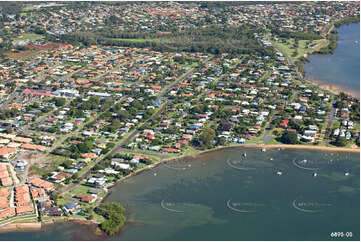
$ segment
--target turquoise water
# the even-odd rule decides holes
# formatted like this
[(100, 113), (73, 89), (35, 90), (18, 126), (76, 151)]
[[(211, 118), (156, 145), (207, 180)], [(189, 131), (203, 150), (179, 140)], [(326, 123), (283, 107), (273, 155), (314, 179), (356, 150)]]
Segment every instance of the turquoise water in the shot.
[(304, 65), (307, 78), (318, 81), (323, 84), (330, 84), (340, 88), (342, 90), (353, 93), (355, 96), (360, 97), (360, 27), (360, 23), (353, 23), (355, 24), (344, 25), (338, 28), (337, 29), (339, 38), (338, 40), (338, 44), (333, 54), (323, 55), (310, 55), (308, 58), (310, 62)]
[[(126, 240), (331, 240), (330, 232), (343, 232), (351, 237), (342, 239), (359, 240), (360, 235), (359, 200), (360, 194), (359, 153), (328, 152), (307, 150), (284, 150), (272, 149), (262, 152), (258, 149), (237, 149), (233, 148), (204, 154), (196, 158), (161, 165), (152, 170), (146, 171), (114, 187), (106, 201), (118, 201), (126, 207), (130, 223), (118, 234), (110, 238), (96, 238), (87, 226), (64, 223), (48, 226), (41, 232), (22, 232), (0, 233), (0, 240), (91, 240), (95, 239)], [(241, 155), (246, 152), (246, 159)]]

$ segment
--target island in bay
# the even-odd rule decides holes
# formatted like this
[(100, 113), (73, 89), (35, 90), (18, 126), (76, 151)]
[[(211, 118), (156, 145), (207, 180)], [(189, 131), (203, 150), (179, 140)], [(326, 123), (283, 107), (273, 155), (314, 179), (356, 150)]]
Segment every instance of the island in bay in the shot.
[(359, 89), (359, 50), (360, 2), (244, 2), (0, 2), (0, 240), (326, 240), (341, 239), (360, 240), (359, 164), (360, 112)]

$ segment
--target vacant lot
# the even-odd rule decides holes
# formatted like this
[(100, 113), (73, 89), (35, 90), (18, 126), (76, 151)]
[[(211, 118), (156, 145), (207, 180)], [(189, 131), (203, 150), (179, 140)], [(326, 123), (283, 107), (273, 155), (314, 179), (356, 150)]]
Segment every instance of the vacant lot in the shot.
[(46, 50), (58, 47), (62, 44), (54, 43), (50, 43), (52, 44), (48, 44), (40, 46), (29, 45), (27, 46), (28, 50), (22, 51), (8, 51), (4, 52), (4, 55), (8, 57), (10, 59), (17, 59), (30, 56), (39, 52), (40, 51)]
[(12, 40), (28, 40), (26, 39), (35, 40), (42, 39), (45, 37), (42, 35), (31, 33), (28, 33), (18, 36)]

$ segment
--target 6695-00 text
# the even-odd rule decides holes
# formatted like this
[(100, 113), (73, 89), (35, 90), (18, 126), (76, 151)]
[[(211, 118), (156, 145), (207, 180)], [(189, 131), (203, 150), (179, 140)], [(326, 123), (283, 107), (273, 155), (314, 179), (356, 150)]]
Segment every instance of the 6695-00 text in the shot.
[(351, 232), (331, 232), (330, 235), (331, 237), (336, 238), (345, 238), (343, 237), (348, 238), (353, 237), (353, 233)]

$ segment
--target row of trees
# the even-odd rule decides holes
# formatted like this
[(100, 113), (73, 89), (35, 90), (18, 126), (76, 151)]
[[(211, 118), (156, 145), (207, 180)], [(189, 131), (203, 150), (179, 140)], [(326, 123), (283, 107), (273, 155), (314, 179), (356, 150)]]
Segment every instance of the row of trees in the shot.
[[(174, 51), (179, 52), (183, 51), (192, 52), (206, 52), (214, 54), (226, 53), (235, 54), (248, 54), (257, 52), (263, 54), (268, 55), (272, 54), (272, 50), (261, 46), (254, 37), (255, 29), (249, 28), (211, 26), (206, 28), (191, 28), (181, 32), (175, 32), (171, 34), (163, 35), (158, 35), (154, 33), (142, 32), (123, 32), (111, 30), (104, 30), (92, 33), (90, 32), (78, 32), (66, 34), (59, 37), (52, 36), (48, 36), (49, 39), (65, 42), (75, 43), (80, 42), (87, 46), (94, 44), (114, 45), (143, 48), (150, 48), (159, 51)], [(136, 38), (144, 41), (138, 41), (126, 40)]]

